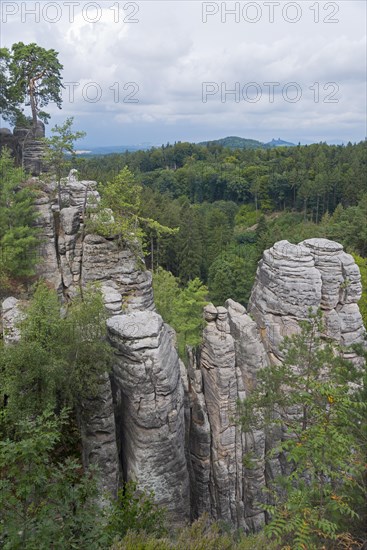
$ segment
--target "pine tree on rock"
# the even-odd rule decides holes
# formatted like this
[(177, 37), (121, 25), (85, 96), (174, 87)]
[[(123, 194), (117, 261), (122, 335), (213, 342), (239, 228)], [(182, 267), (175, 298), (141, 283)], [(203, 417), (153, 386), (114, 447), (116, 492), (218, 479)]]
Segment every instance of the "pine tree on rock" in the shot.
[(179, 252), (179, 275), (181, 280), (185, 283), (198, 277), (200, 277), (200, 267), (202, 256), (202, 245), (198, 225), (198, 217), (194, 207), (185, 205), (181, 208), (181, 222), (180, 231), (178, 236)]

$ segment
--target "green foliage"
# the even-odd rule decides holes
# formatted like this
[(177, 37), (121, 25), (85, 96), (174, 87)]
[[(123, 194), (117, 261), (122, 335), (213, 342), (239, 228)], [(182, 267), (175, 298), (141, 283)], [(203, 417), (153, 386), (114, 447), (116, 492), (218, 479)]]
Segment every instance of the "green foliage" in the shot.
[(161, 200), (159, 205), (153, 203), (151, 197), (142, 196), (143, 188), (126, 166), (111, 181), (100, 185), (102, 200), (100, 204), (93, 204), (87, 224), (88, 231), (95, 232), (107, 237), (117, 236), (125, 241), (129, 241), (130, 246), (136, 251), (137, 256), (141, 256), (141, 248), (150, 259), (150, 268), (154, 270), (156, 263), (158, 268), (160, 256), (165, 253), (164, 243), (168, 243), (178, 232), (178, 228), (174, 227), (175, 223), (170, 219), (167, 223)]
[(86, 397), (93, 398), (97, 394), (101, 375), (110, 369), (112, 354), (111, 346), (106, 342), (106, 325), (107, 313), (104, 306), (103, 296), (97, 286), (91, 286), (75, 297), (69, 307), (67, 317), (63, 319), (64, 347), (63, 355), (67, 358), (68, 368), (63, 375), (68, 378), (65, 394), (70, 396), (70, 401), (75, 404), (82, 398)]
[(138, 533), (132, 530), (128, 532), (122, 541), (115, 542), (110, 550), (218, 550), (262, 550), (267, 547), (270, 550), (276, 550), (276, 547), (272, 544), (261, 534), (245, 536), (239, 533), (225, 533), (218, 523), (213, 523), (209, 521), (207, 516), (204, 515), (189, 526), (173, 532), (170, 536), (160, 537), (142, 532)]
[(126, 483), (119, 493), (116, 501), (111, 501), (102, 511), (97, 503), (98, 489), (96, 482), (96, 470), (90, 469), (85, 472), (78, 461), (68, 456), (64, 457), (62, 432), (68, 421), (68, 410), (62, 410), (58, 416), (46, 410), (34, 419), (25, 419), (16, 426), (16, 437), (3, 439), (0, 443), (0, 545), (5, 550), (14, 550), (24, 548), (31, 550), (72, 549), (87, 548), (93, 550), (108, 548), (111, 542), (121, 540), (130, 529), (136, 537), (143, 531), (154, 537), (163, 535), (166, 531), (164, 525), (165, 511), (154, 503), (154, 495), (140, 490), (135, 482)]
[(143, 248), (148, 248), (148, 254), (150, 254), (150, 265), (152, 272), (155, 268), (155, 255), (156, 257), (157, 269), (159, 265), (160, 249), (161, 243), (166, 239), (175, 235), (179, 232), (179, 228), (173, 228), (165, 226), (153, 219), (149, 218), (145, 218), (139, 217), (139, 222), (143, 225), (145, 232), (145, 238), (150, 241), (150, 248), (143, 242)]
[(220, 139), (209, 142), (201, 142), (200, 145), (221, 145), (224, 147), (231, 149), (254, 149), (263, 148), (264, 144), (261, 142), (256, 140), (250, 139), (234, 136), (230, 136), (225, 138)]
[(360, 299), (358, 304), (363, 320), (365, 328), (367, 325), (367, 259), (361, 257), (356, 254), (353, 254), (354, 259), (360, 270), (361, 275), (362, 291), (362, 295)]
[(9, 67), (11, 59), (11, 51), (7, 48), (0, 48), (0, 108), (2, 119), (9, 121), (14, 125), (22, 116), (22, 112), (20, 108), (21, 98), (19, 91), (15, 88), (10, 86), (9, 77)]
[(109, 535), (111, 542), (116, 539), (121, 540), (126, 534), (130, 530), (136, 534), (142, 531), (159, 536), (165, 533), (165, 514), (164, 509), (157, 506), (154, 501), (154, 492), (149, 493), (139, 490), (137, 482), (130, 481), (124, 484), (123, 488), (119, 489), (117, 500), (111, 503), (111, 508), (108, 513), (108, 522), (106, 530)]
[(86, 136), (85, 132), (80, 131), (74, 132), (72, 131), (73, 117), (69, 117), (62, 125), (55, 125), (55, 127), (51, 129), (52, 137), (42, 139), (47, 146), (45, 159), (56, 172), (56, 176), (59, 187), (59, 200), (60, 198), (60, 182), (61, 178), (64, 174), (65, 168), (70, 166), (70, 160), (65, 155), (74, 155), (74, 142)]
[(265, 368), (260, 372), (257, 387), (250, 396), (240, 404), (241, 423), (245, 432), (258, 426), (268, 430), (278, 426), (283, 428), (284, 437), (270, 452), (268, 458), (283, 455), (288, 464), (284, 477), (276, 479), (270, 493), (272, 503), (266, 507), (271, 519), (265, 530), (266, 534), (278, 544), (300, 549), (315, 549), (324, 544), (334, 547), (338, 540), (349, 538), (353, 531), (358, 534), (366, 491), (363, 467), (366, 444), (360, 429), (366, 408), (357, 389), (361, 384), (361, 373), (350, 363), (343, 358), (342, 351), (321, 339), (322, 327), (322, 317), (319, 313), (310, 315), (309, 320), (301, 323), (301, 332), (284, 341), (285, 359), (283, 363)]
[(200, 277), (200, 265), (203, 254), (202, 246), (201, 246), (197, 212), (189, 204), (185, 203), (182, 207), (181, 212), (181, 216), (182, 222), (180, 226), (180, 231), (178, 237), (178, 242), (179, 250), (178, 254), (180, 278), (185, 283), (198, 277)]
[(21, 41), (12, 45), (11, 51), (2, 48), (2, 80), (4, 84), (4, 98), (11, 101), (5, 111), (5, 118), (14, 122), (20, 116), (22, 103), (31, 107), (33, 126), (36, 129), (38, 117), (45, 122), (50, 118), (49, 114), (40, 109), (53, 102), (60, 108), (62, 100), (61, 95), (62, 82), (61, 72), (63, 68), (58, 59), (58, 54), (54, 49), (47, 50), (34, 43), (26, 45)]
[(239, 209), (237, 213), (235, 218), (236, 224), (244, 227), (245, 228), (251, 227), (257, 223), (259, 217), (259, 213), (251, 206), (253, 205), (243, 204)]
[(162, 268), (160, 268), (155, 272), (153, 274), (153, 282), (154, 300), (158, 311), (165, 321), (167, 323), (173, 326), (174, 319), (176, 308), (176, 303), (181, 292), (178, 281), (170, 272), (166, 271)]
[(203, 216), (204, 220), (202, 232), (204, 232), (202, 243), (203, 256), (202, 261), (205, 273), (207, 272), (213, 262), (221, 252), (224, 252), (232, 237), (233, 229), (229, 222), (228, 215), (219, 208), (218, 207), (207, 209)]
[(17, 439), (7, 439), (0, 442), (0, 545), (5, 550), (14, 550), (25, 548), (32, 550), (43, 550), (68, 548), (72, 549), (87, 548), (94, 549), (101, 548), (103, 530), (95, 502), (96, 486), (92, 472), (84, 474), (81, 465), (76, 461), (69, 458), (61, 462), (54, 460), (52, 454), (60, 441), (61, 429), (67, 418), (67, 414), (65, 410), (57, 417), (49, 412), (45, 412), (33, 420), (25, 420), (17, 426)]
[[(76, 417), (82, 413), (83, 401), (94, 397), (106, 371), (109, 367), (112, 350), (105, 340), (106, 330), (106, 315), (101, 294), (97, 288), (86, 289), (61, 313), (57, 294), (40, 282), (28, 307), (23, 310), (19, 324), (20, 342), (0, 347), (0, 370), (2, 405), (0, 409), (0, 428), (3, 436), (0, 445), (0, 546), (11, 549), (27, 548), (36, 550), (54, 548), (80, 548), (101, 549), (106, 547), (108, 536), (105, 528), (108, 518), (97, 505), (97, 488), (93, 471), (85, 472), (78, 459), (80, 455), (80, 435), (76, 427)], [(65, 406), (70, 407), (71, 415), (66, 415)]]
[(106, 330), (105, 325), (106, 318), (101, 293), (92, 288), (87, 290), (72, 303), (66, 317), (60, 317), (60, 307), (56, 292), (49, 290), (44, 284), (40, 283), (29, 306), (24, 312), (24, 317), (20, 324), (21, 337), (19, 343), (0, 348), (0, 368), (2, 383), (2, 393), (8, 396), (5, 411), (9, 422), (14, 424), (17, 420), (40, 415), (45, 410), (59, 410), (64, 406), (76, 407), (82, 398), (93, 397), (98, 388), (101, 375), (108, 370), (111, 354), (111, 348), (104, 340)]
[(162, 316), (164, 320), (174, 328), (177, 334), (179, 355), (184, 359), (186, 356), (186, 345), (195, 346), (199, 345), (201, 338), (201, 334), (204, 323), (202, 311), (204, 307), (207, 303), (206, 299), (208, 292), (207, 288), (197, 278), (189, 282), (186, 287), (180, 289), (177, 279), (170, 273), (160, 268), (153, 275), (153, 286), (155, 303), (158, 311)]
[(96, 232), (106, 237), (118, 237), (121, 241), (128, 242), (132, 246), (136, 245), (137, 251), (140, 247), (142, 242), (143, 234), (139, 224), (139, 213), (141, 197), (141, 186), (136, 180), (131, 171), (125, 166), (112, 180), (100, 185), (101, 201), (97, 208), (93, 208), (87, 227), (89, 232)]
[(204, 323), (202, 316), (202, 311), (207, 302), (208, 289), (201, 282), (197, 277), (186, 285), (180, 293), (175, 305), (174, 322), (174, 328), (177, 327), (178, 337), (178, 344), (181, 355), (183, 357), (186, 345), (193, 346), (197, 346), (201, 341), (201, 334)]
[(5, 286), (7, 279), (27, 277), (34, 275), (34, 267), (37, 258), (36, 249), (38, 244), (37, 231), (32, 225), (35, 218), (35, 211), (33, 203), (35, 193), (23, 183), (25, 178), (24, 173), (21, 168), (16, 168), (8, 150), (3, 148), (0, 159), (0, 255), (0, 276), (3, 280)]
[(140, 177), (142, 184), (163, 194), (168, 193), (173, 200), (184, 195), (193, 203), (213, 202), (223, 200), (234, 201), (240, 204), (251, 203), (264, 211), (293, 209), (303, 212), (304, 219), (318, 223), (326, 212), (332, 213), (340, 202), (345, 206), (355, 206), (366, 191), (365, 182), (366, 142), (361, 142), (355, 145), (333, 146), (321, 143), (308, 146), (284, 147), (265, 150), (231, 150), (218, 144), (200, 145), (179, 143), (149, 150), (87, 159), (78, 159), (84, 176), (93, 179), (99, 179), (107, 174), (113, 174), (126, 165)]
[[(341, 146), (329, 146), (323, 143), (305, 146), (252, 150), (231, 150), (218, 144), (201, 145), (178, 143), (148, 150), (77, 160), (84, 178), (113, 178), (125, 165), (135, 174), (142, 187), (139, 213), (146, 233), (145, 244), (150, 257), (147, 264), (154, 270), (160, 266), (169, 271), (183, 283), (198, 277), (209, 286), (210, 268), (220, 255), (234, 255), (246, 260), (246, 270), (242, 277), (242, 286), (247, 289), (244, 294), (248, 296), (255, 274), (254, 265), (261, 257), (263, 251), (284, 238), (295, 244), (310, 237), (323, 237), (339, 241), (350, 251), (366, 257), (364, 231), (366, 214), (365, 203), (365, 141), (355, 145)], [(147, 226), (143, 220), (153, 220), (172, 231), (166, 233)], [(108, 225), (109, 213), (105, 214), (105, 224)]]
[(62, 322), (56, 293), (50, 292), (44, 285), (40, 285), (37, 290), (28, 310), (26, 318), (21, 322), (21, 332), (22, 336), (19, 344), (6, 346), (1, 350), (0, 361), (0, 367), (3, 389), (3, 393), (9, 396), (6, 409), (7, 417), (15, 422), (29, 416), (34, 417), (42, 412), (47, 408), (56, 408), (56, 397), (64, 362), (61, 351), (59, 336)]
[(255, 270), (252, 262), (248, 262), (243, 258), (235, 254), (227, 253), (220, 254), (210, 266), (208, 280), (209, 296), (215, 305), (223, 305), (226, 299), (230, 298), (243, 304), (247, 304), (251, 292)]
[(362, 198), (358, 204), (347, 209), (338, 209), (331, 218), (332, 237), (341, 241), (352, 251), (364, 257), (367, 257), (367, 230), (366, 226), (367, 212), (367, 194), (362, 197)]

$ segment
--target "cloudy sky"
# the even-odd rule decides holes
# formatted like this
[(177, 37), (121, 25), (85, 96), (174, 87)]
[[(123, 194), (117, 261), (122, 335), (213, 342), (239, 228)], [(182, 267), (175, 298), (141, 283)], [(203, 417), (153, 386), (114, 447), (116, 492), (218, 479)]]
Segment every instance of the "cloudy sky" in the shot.
[(10, 47), (15, 41), (36, 42), (42, 47), (55, 49), (64, 68), (63, 108), (49, 107), (52, 117), (51, 126), (70, 116), (75, 116), (75, 128), (86, 130), (87, 136), (81, 145), (85, 147), (146, 143), (159, 145), (168, 141), (198, 141), (234, 135), (266, 141), (279, 137), (288, 141), (306, 143), (325, 141), (331, 143), (356, 142), (366, 138), (366, 0), (310, 1), (289, 2), (284, 0), (244, 2), (159, 1), (153, 0), (126, 2), (104, 0), (99, 2), (69, 1), (18, 2), (1, 0), (2, 34), (1, 45)]

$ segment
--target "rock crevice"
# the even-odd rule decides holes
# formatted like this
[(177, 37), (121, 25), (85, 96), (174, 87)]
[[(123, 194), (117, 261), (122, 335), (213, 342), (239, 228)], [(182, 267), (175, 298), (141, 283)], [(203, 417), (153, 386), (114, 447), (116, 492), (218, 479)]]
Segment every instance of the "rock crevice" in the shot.
[[(141, 488), (154, 491), (157, 502), (165, 507), (173, 524), (181, 524), (204, 513), (242, 529), (256, 531), (264, 525), (265, 517), (261, 504), (264, 498), (263, 490), (274, 476), (285, 469), (278, 457), (266, 463), (264, 456), (281, 434), (258, 431), (243, 434), (236, 420), (237, 402), (246, 398), (255, 385), (259, 370), (283, 359), (282, 338), (300, 332), (299, 321), (307, 319), (309, 310), (323, 309), (325, 324), (324, 337), (346, 346), (364, 341), (365, 331), (358, 306), (361, 290), (359, 269), (340, 244), (324, 239), (308, 239), (297, 245), (282, 241), (265, 251), (259, 264), (248, 309), (228, 298), (224, 307), (205, 306), (205, 325), (201, 347), (190, 351), (187, 369), (178, 358), (173, 331), (155, 311), (150, 274), (127, 245), (122, 247), (114, 240), (85, 232), (86, 210), (100, 200), (95, 182), (79, 181), (74, 170), (59, 189), (51, 184), (36, 198), (37, 222), (42, 240), (38, 274), (67, 301), (89, 283), (99, 283), (109, 317), (107, 323), (108, 339), (114, 351), (112, 372), (101, 379), (98, 396), (81, 404), (81, 426), (84, 464), (98, 464), (101, 474), (101, 491), (115, 494), (122, 478), (137, 481)], [(5, 341), (10, 345), (20, 338), (16, 325), (20, 314), (19, 301), (8, 297), (3, 303), (2, 321)], [(359, 361), (354, 353), (347, 351), (346, 356), (354, 361)]]

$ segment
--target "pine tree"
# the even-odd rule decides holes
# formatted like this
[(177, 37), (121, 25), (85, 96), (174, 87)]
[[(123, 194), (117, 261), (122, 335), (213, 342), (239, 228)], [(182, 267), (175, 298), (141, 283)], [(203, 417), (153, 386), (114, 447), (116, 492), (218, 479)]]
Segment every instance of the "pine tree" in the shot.
[(188, 205), (184, 205), (181, 210), (181, 219), (180, 230), (178, 235), (179, 257), (179, 276), (182, 282), (186, 283), (200, 276), (200, 267), (202, 259), (202, 245), (200, 235), (198, 228), (198, 218), (194, 207)]
[(203, 319), (203, 308), (207, 303), (208, 288), (197, 278), (189, 282), (186, 287), (180, 288), (178, 284), (178, 280), (170, 273), (160, 268), (154, 273), (153, 280), (154, 296), (157, 309), (162, 316), (165, 322), (169, 323), (175, 330), (177, 334), (178, 344), (178, 348), (181, 358), (185, 359), (186, 355), (186, 345), (197, 346), (201, 340), (201, 334), (204, 322)]
[(0, 158), (0, 262), (0, 280), (4, 289), (7, 285), (10, 279), (28, 277), (34, 274), (34, 267), (37, 261), (36, 249), (38, 244), (37, 231), (33, 225), (35, 219), (34, 194), (31, 189), (24, 184), (25, 176), (22, 168), (16, 168), (8, 150), (4, 148)]

